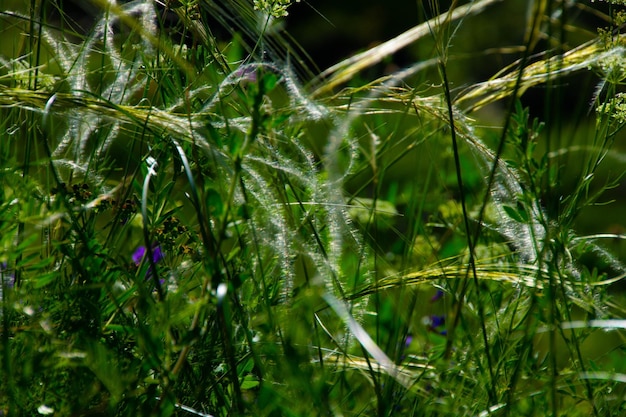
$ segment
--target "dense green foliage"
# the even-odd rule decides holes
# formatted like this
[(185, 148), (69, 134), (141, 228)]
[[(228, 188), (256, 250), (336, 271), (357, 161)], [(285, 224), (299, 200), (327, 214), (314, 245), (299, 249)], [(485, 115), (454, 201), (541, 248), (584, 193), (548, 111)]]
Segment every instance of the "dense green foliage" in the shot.
[[(306, 2), (222, 0), (92, 2), (99, 18), (83, 33), (58, 1), (7, 2), (0, 13), (0, 193), (0, 415), (302, 416), (315, 415), (489, 416), (617, 416), (626, 414), (626, 349), (620, 285), (626, 271), (619, 258), (620, 231), (593, 230), (581, 219), (619, 191), (624, 156), (617, 141), (626, 122), (624, 40), (619, 31), (626, 19), (616, 1), (597, 4), (551, 0), (530, 1), (521, 45), (491, 52), (504, 55), (513, 50), (517, 60), (486, 81), (457, 88), (462, 42), (455, 36), (499, 1), (481, 0), (440, 12), (437, 1), (425, 2), (433, 16), (397, 38), (368, 49), (318, 74), (280, 26), (291, 7), (308, 7)], [(430, 58), (382, 76), (374, 69), (407, 44), (429, 49)], [(594, 94), (566, 104), (561, 88), (579, 74), (592, 76), (597, 85)], [(523, 104), (524, 93), (542, 86), (544, 117)], [(605, 23), (593, 33), (576, 26), (578, 14), (601, 16)], [(564, 109), (578, 108), (575, 118), (565, 117)]]

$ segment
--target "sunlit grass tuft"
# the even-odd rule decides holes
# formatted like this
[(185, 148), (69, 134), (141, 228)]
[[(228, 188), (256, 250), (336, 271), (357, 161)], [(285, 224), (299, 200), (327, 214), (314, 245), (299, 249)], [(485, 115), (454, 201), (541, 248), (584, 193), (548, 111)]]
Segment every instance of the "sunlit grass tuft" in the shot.
[[(626, 275), (623, 264), (602, 242), (623, 239), (622, 233), (577, 233), (577, 220), (612, 187), (619, 184), (620, 175), (600, 176), (600, 167), (622, 155), (612, 148), (626, 120), (619, 88), (624, 79), (622, 36), (607, 29), (591, 42), (529, 61), (543, 30), (564, 30), (566, 23), (541, 14), (568, 5), (540, 1), (526, 27), (524, 56), (489, 80), (452, 91), (448, 77), (457, 29), (498, 1), (481, 1), (443, 13), (390, 41), (355, 55), (314, 77), (298, 78), (312, 70), (283, 58), (291, 53), (278, 23), (297, 2), (178, 2), (172, 5), (133, 0), (121, 6), (97, 1), (102, 13), (86, 36), (39, 21), (45, 9), (6, 11), (2, 17), (32, 36), (30, 41), (16, 38), (14, 53), (1, 57), (0, 236), (1, 355), (0, 411), (7, 414), (108, 415), (622, 415), (624, 311), (612, 290)], [(593, 71), (600, 77), (589, 112), (595, 135), (586, 146), (550, 148), (551, 122), (560, 123), (559, 114), (542, 124), (520, 100), (524, 92), (543, 83), (551, 89), (571, 73)], [(398, 50), (430, 36), (434, 41), (433, 57), (371, 81), (361, 83), (356, 75)], [(478, 120), (477, 109), (505, 102), (501, 122), (491, 132)], [(560, 163), (575, 151), (583, 155), (566, 191)], [(214, 37), (209, 17), (234, 30), (225, 41)], [(165, 28), (164, 12), (177, 16), (176, 27)]]

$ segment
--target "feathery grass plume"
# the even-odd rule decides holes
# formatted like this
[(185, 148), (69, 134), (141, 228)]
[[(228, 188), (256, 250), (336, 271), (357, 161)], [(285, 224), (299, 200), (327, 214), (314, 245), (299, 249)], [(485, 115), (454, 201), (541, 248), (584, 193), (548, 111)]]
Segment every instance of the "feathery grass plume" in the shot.
[[(525, 67), (519, 88), (519, 95), (523, 94), (528, 88), (545, 83), (553, 77), (563, 77), (578, 71), (582, 71), (600, 67), (609, 60), (617, 56), (623, 55), (623, 47), (619, 45), (605, 51), (600, 40), (594, 39), (560, 55), (536, 62)], [(470, 113), (490, 104), (507, 97), (513, 92), (519, 69), (517, 67), (519, 63), (514, 63), (501, 71), (489, 80), (470, 87), (460, 93), (455, 99), (455, 105)], [(622, 44), (624, 35), (620, 34), (618, 44)]]
[(319, 86), (312, 93), (313, 97), (329, 93), (336, 87), (352, 79), (361, 71), (376, 64), (411, 44), (432, 33), (442, 24), (462, 19), (471, 15), (479, 13), (488, 7), (502, 0), (482, 0), (458, 7), (454, 7), (448, 12), (442, 14), (407, 31), (396, 37), (377, 46), (370, 48), (363, 52), (355, 55), (340, 62), (323, 71), (311, 84)]
[[(301, 87), (302, 61), (285, 59), (290, 52), (278, 21), (293, 2), (211, 1), (152, 2), (135, 0), (122, 4), (98, 0), (104, 14), (78, 45), (26, 12), (3, 16), (30, 25), (30, 39), (16, 57), (3, 57), (0, 84), (0, 131), (5, 132), (0, 150), (0, 368), (0, 413), (151, 415), (361, 415), (530, 415), (536, 410), (573, 414), (622, 413), (620, 332), (624, 330), (623, 309), (607, 297), (605, 289), (626, 276), (620, 260), (597, 242), (624, 236), (599, 233), (577, 236), (575, 219), (605, 188), (590, 188), (601, 164), (622, 155), (609, 150), (624, 124), (622, 97), (617, 88), (624, 78), (622, 36), (610, 36), (520, 68), (511, 66), (484, 84), (471, 85), (453, 101), (429, 80), (409, 86), (436, 63), (445, 74), (454, 37), (442, 29), (453, 20), (462, 20), (498, 1), (485, 0), (462, 6), (329, 69), (312, 93)], [(538, 159), (535, 151), (545, 132), (523, 106), (512, 107), (505, 136), (511, 154), (493, 152), (471, 113), (479, 107), (591, 67), (603, 77), (595, 96), (596, 134), (571, 188), (556, 210), (546, 205), (543, 190), (550, 162), (572, 149), (555, 149)], [(437, 38), (441, 54), (364, 85), (324, 95), (359, 71), (429, 33)], [(542, 28), (551, 4), (541, 0), (528, 27), (529, 45)], [(192, 35), (165, 37), (162, 17), (173, 12)], [(230, 47), (213, 35), (215, 21), (233, 36)], [(595, 356), (586, 345), (608, 341), (616, 348)], [(587, 268), (582, 257), (591, 254), (600, 261)], [(473, 259), (475, 280), (468, 280), (468, 262)], [(609, 265), (611, 273), (590, 269), (601, 264)], [(451, 134), (459, 138), (457, 150), (450, 145)]]
[[(131, 346), (140, 346), (131, 357), (146, 362), (145, 370), (124, 384), (137, 384), (136, 395), (122, 399), (113, 381), (130, 377), (103, 373), (96, 357), (110, 355), (95, 341), (85, 341), (90, 347), (87, 366), (106, 384), (112, 396), (102, 400), (114, 407), (126, 407), (143, 400), (157, 408), (180, 404), (172, 399), (182, 389), (173, 382), (189, 360), (201, 353), (191, 346), (216, 352), (214, 362), (228, 368), (227, 378), (219, 383), (234, 388), (233, 396), (210, 392), (204, 398), (209, 407), (230, 401), (237, 410), (243, 406), (237, 366), (238, 356), (254, 354), (252, 333), (262, 334), (272, 342), (292, 332), (283, 320), (296, 290), (320, 284), (325, 289), (342, 297), (344, 239), (346, 234), (356, 238), (346, 210), (333, 208), (333, 201), (345, 205), (340, 192), (341, 180), (328, 185), (320, 180), (322, 173), (313, 155), (299, 140), (299, 126), (328, 118), (326, 109), (307, 100), (290, 73), (271, 63), (244, 64), (229, 74), (210, 74), (218, 82), (185, 90), (176, 80), (187, 72), (178, 68), (174, 49), (141, 32), (131, 32), (129, 39), (137, 35), (139, 49), (121, 38), (115, 27), (138, 27), (137, 18), (148, 33), (157, 17), (149, 2), (131, 2), (121, 7), (111, 7), (83, 44), (77, 47), (66, 41), (57, 42), (69, 51), (54, 51), (61, 58), (63, 90), (2, 87), (0, 100), (5, 104), (43, 115), (49, 132), (49, 158), (58, 181), (80, 176), (95, 182), (105, 191), (106, 166), (100, 160), (112, 156), (125, 137), (133, 138), (127, 158), (118, 161), (127, 164), (124, 173), (132, 182), (123, 192), (140, 194), (145, 248), (163, 238), (165, 221), (175, 212), (189, 213), (202, 235), (191, 240), (204, 264), (203, 270), (193, 273), (177, 287), (190, 289), (189, 294), (164, 292), (157, 279), (170, 271), (167, 280), (184, 278), (185, 270), (170, 265), (177, 255), (169, 252), (157, 270), (151, 265), (159, 297), (151, 293), (143, 271), (133, 275), (122, 273), (120, 280), (103, 281), (102, 292), (103, 326), (96, 329), (117, 338), (125, 334)], [(238, 325), (228, 330), (230, 321), (216, 317), (211, 302), (215, 290), (227, 280), (239, 292), (257, 297), (234, 310)], [(176, 191), (181, 164), (188, 179), (189, 195)], [(250, 327), (249, 316), (268, 316), (263, 332)], [(118, 227), (118, 233), (134, 234), (135, 222), (131, 219)], [(93, 222), (78, 245), (92, 244)], [(90, 216), (96, 214), (96, 203), (81, 200)], [(221, 298), (220, 305), (233, 302), (230, 295)], [(106, 268), (108, 277), (123, 267)], [(79, 212), (72, 212), (67, 220), (74, 223)], [(263, 365), (257, 357), (254, 365), (260, 373)], [(134, 378), (148, 378), (152, 381), (146, 385)], [(59, 192), (57, 202), (65, 201), (66, 194)], [(304, 274), (310, 283), (295, 282)], [(216, 332), (220, 337), (213, 341), (205, 339)], [(133, 153), (150, 164), (134, 161)], [(64, 409), (61, 400), (52, 409)], [(272, 322), (278, 311), (282, 321)], [(180, 311), (168, 319), (169, 311)], [(245, 376), (254, 378), (249, 368)], [(171, 157), (175, 148), (179, 157)]]
[[(542, 288), (548, 283), (553, 287), (550, 291), (563, 291), (557, 295), (552, 292), (548, 302), (582, 306), (591, 314), (606, 315), (608, 311), (596, 296), (589, 298), (590, 286), (605, 285), (614, 280), (595, 281), (582, 272), (576, 255), (572, 256), (578, 239), (570, 228), (574, 219), (584, 205), (594, 200), (582, 198), (583, 188), (603, 157), (592, 156), (587, 169), (580, 173), (581, 183), (571, 200), (580, 199), (576, 205), (567, 209), (559, 219), (549, 218), (541, 203), (541, 197), (532, 183), (526, 183), (527, 178), (534, 182), (539, 174), (529, 165), (511, 165), (500, 159), (481, 141), (472, 126), (472, 122), (457, 108), (454, 114), (454, 127), (458, 136), (464, 139), (477, 158), (479, 167), (486, 176), (493, 168), (496, 177), (490, 191), (495, 215), (490, 216), (495, 223), (495, 228), (515, 250), (519, 270), (510, 275), (510, 281), (516, 288), (520, 284), (534, 289), (539, 281)], [(613, 59), (622, 55), (620, 45), (603, 51), (596, 40), (562, 55), (524, 67), (518, 92), (522, 92), (529, 87), (558, 78), (570, 73), (604, 65), (605, 59)], [(505, 79), (495, 78), (493, 82), (471, 88), (469, 94), (463, 93), (455, 100), (457, 105), (480, 94), (487, 94), (487, 98), (470, 107), (470, 111), (513, 93), (519, 70), (515, 70)], [(421, 276), (421, 272), (403, 273), (378, 280), (353, 294), (357, 298), (393, 288), (402, 288), (427, 281), (427, 278), (413, 282), (412, 278)], [(533, 302), (528, 303), (538, 292), (533, 290), (529, 298), (523, 302), (519, 290), (512, 308), (503, 308), (498, 314), (504, 322), (517, 323), (536, 308)], [(432, 96), (431, 105), (419, 108), (424, 112), (445, 123), (450, 123), (444, 108)], [(588, 240), (593, 252), (602, 253), (619, 275), (612, 277), (619, 281), (623, 275), (624, 268), (618, 260)], [(602, 132), (594, 148), (594, 154), (605, 156), (611, 141), (602, 141)], [(526, 126), (527, 121), (519, 108), (516, 127), (533, 134), (531, 125)], [(454, 277), (455, 273), (436, 264), (433, 268), (435, 277)], [(370, 108), (366, 111), (354, 111), (358, 115), (395, 113), (388, 108), (380, 109)], [(496, 280), (498, 275), (478, 268), (480, 278)], [(485, 86), (494, 87), (498, 85), (506, 86), (500, 91), (492, 94)], [(350, 109), (359, 109), (359, 101), (350, 97)], [(523, 279), (518, 271), (529, 267), (529, 279)], [(579, 342), (575, 340), (570, 347), (580, 356)], [(385, 94), (379, 102), (386, 103), (394, 99)], [(497, 332), (504, 331), (496, 320), (495, 327), (490, 329)], [(504, 264), (494, 266), (494, 270), (506, 268), (506, 259)], [(415, 103), (423, 103), (423, 97), (415, 97)], [(400, 103), (398, 91), (394, 91), (394, 98)], [(593, 396), (587, 391), (587, 398), (591, 401)], [(502, 404), (495, 408), (511, 407)], [(551, 320), (560, 320), (554, 315)], [(564, 317), (569, 313), (561, 311)], [(553, 315), (556, 308), (551, 306)], [(335, 145), (332, 152), (339, 148)], [(615, 114), (608, 110), (606, 114)]]

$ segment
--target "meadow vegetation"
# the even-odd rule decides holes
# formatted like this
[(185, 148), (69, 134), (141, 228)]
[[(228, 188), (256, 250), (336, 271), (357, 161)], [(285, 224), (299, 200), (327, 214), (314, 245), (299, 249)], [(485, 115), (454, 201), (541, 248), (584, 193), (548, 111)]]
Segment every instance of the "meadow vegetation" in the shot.
[[(439, 1), (418, 2), (425, 16), (414, 28), (321, 71), (285, 32), (284, 20), (293, 7), (314, 9), (315, 3), (269, 0), (91, 1), (97, 19), (82, 31), (60, 1), (7, 1), (0, 14), (0, 388), (0, 415), (239, 416), (618, 416), (626, 414), (626, 357), (621, 226), (586, 220), (596, 207), (618, 206), (626, 147), (619, 143), (626, 120), (626, 56), (622, 2), (530, 1), (519, 45), (488, 52), (508, 59), (491, 78), (459, 85), (462, 30), (502, 1), (452, 2), (450, 10), (439, 10)], [(383, 73), (396, 52), (413, 45), (429, 50), (430, 57)], [(569, 103), (562, 88), (582, 76), (596, 87)], [(526, 92), (542, 91), (541, 112), (524, 102)], [(579, 17), (591, 16), (603, 23), (590, 31)]]

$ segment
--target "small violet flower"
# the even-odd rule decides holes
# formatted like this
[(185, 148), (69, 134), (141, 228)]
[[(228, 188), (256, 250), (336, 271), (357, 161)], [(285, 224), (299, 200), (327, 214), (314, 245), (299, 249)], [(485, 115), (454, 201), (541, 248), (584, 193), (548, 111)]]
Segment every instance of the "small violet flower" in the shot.
[(437, 291), (432, 297), (430, 301), (433, 302), (435, 302), (439, 300), (444, 297), (444, 292), (440, 289), (437, 290)]
[(132, 255), (132, 259), (135, 264), (135, 265), (139, 266), (139, 265), (145, 254), (146, 250), (147, 249), (143, 246), (139, 246), (134, 252)]
[(439, 329), (445, 325), (445, 315), (431, 315), (429, 318), (430, 323), (428, 327), (432, 331), (437, 333), (441, 335), (447, 335), (447, 330), (445, 329)]
[(412, 334), (409, 333), (406, 337), (405, 341), (405, 345), (404, 347), (405, 349), (409, 347), (412, 342), (413, 338)]
[(430, 326), (435, 329), (444, 325), (445, 325), (445, 316), (443, 315), (431, 315), (430, 318)]
[[(432, 315), (424, 318), (424, 322), (430, 331), (432, 331), (441, 335), (447, 335), (447, 329), (439, 329), (445, 325), (445, 315)], [(437, 289), (436, 293), (431, 297), (431, 303), (436, 302), (443, 298), (445, 294), (441, 289)]]
[[(140, 266), (144, 257), (146, 256), (146, 246), (139, 246), (132, 255), (132, 259), (136, 266)], [(152, 260), (155, 264), (159, 262), (164, 259), (164, 254), (160, 246), (156, 245), (152, 249)], [(146, 272), (145, 279), (148, 280), (152, 275), (152, 267), (150, 266)], [(162, 286), (165, 281), (160, 278), (159, 282)]]
[(409, 349), (411, 344), (413, 340), (413, 335), (410, 333), (408, 333), (404, 341), (404, 345), (401, 348), (401, 353), (400, 358), (402, 361), (406, 359), (406, 357), (405, 353), (407, 349)]
[[(132, 255), (132, 259), (135, 265), (139, 266), (146, 253), (146, 246), (139, 246)], [(154, 263), (157, 263), (163, 259), (164, 259), (164, 255), (159, 245), (152, 248), (152, 259)]]
[(447, 335), (447, 331), (444, 327), (446, 322), (446, 318), (445, 315), (431, 315), (423, 318), (422, 323), (426, 326), (429, 331), (442, 335)]

